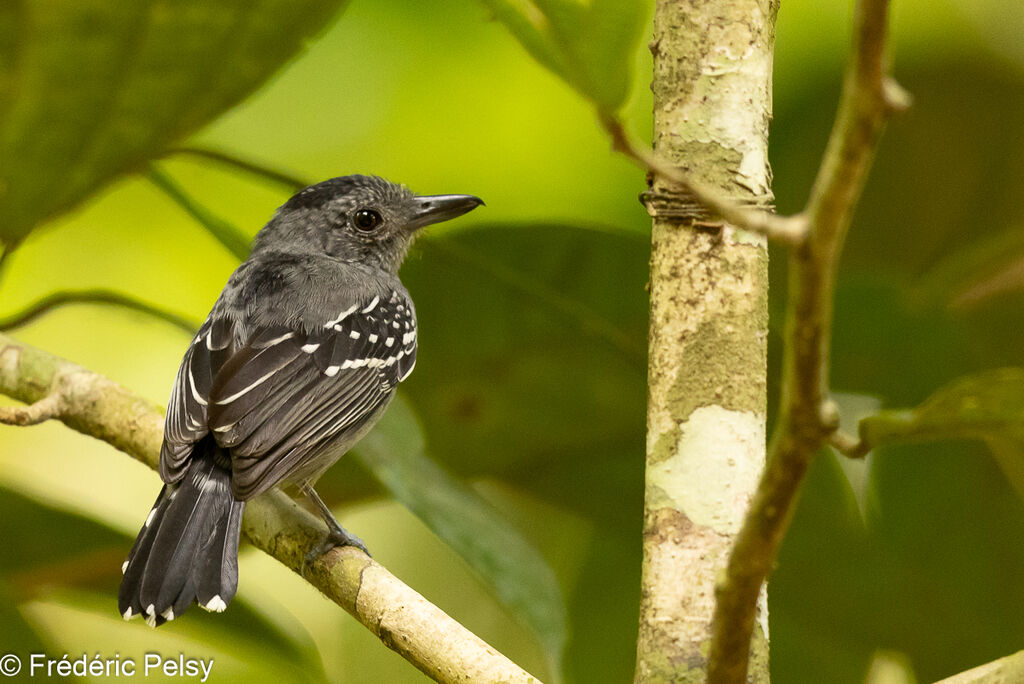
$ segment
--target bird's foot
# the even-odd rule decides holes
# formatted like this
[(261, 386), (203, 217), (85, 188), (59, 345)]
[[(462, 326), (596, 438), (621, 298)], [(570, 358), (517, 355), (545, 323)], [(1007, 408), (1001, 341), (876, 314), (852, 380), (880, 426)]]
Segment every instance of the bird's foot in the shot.
[(371, 556), (364, 542), (358, 537), (348, 532), (343, 528), (329, 530), (322, 543), (315, 547), (306, 554), (303, 566), (303, 576), (310, 565), (320, 557), (335, 547), (344, 546), (351, 546), (360, 550), (368, 556)]

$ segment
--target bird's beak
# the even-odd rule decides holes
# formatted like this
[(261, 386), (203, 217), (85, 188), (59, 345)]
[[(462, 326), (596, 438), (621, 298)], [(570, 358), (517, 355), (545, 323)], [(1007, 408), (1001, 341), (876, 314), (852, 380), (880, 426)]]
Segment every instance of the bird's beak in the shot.
[(413, 198), (415, 209), (413, 217), (408, 221), (407, 226), (411, 231), (429, 225), (453, 219), (468, 212), (485, 203), (479, 198), (472, 195), (436, 195), (434, 196), (418, 196)]

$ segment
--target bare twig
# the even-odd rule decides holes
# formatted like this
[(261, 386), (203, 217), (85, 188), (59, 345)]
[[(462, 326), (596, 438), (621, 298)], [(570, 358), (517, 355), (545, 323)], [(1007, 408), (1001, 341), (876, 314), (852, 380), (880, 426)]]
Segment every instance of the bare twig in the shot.
[(0, 318), (0, 331), (9, 331), (28, 324), (55, 309), (71, 304), (97, 304), (114, 305), (143, 313), (163, 320), (192, 335), (197, 330), (199, 322), (141, 301), (119, 292), (102, 289), (90, 289), (77, 291), (58, 291), (30, 305), (24, 309), (4, 317)]
[(261, 177), (295, 191), (307, 186), (309, 182), (295, 174), (284, 172), (261, 163), (243, 159), (232, 154), (217, 150), (206, 148), (184, 146), (168, 149), (166, 155), (187, 155), (211, 160), (246, 172)]
[(251, 239), (236, 226), (216, 216), (191, 196), (168, 174), (156, 164), (151, 164), (146, 175), (149, 180), (169, 198), (177, 204), (203, 227), (226, 248), (240, 260), (247, 259)]
[(58, 393), (53, 393), (27, 406), (21, 407), (0, 407), (0, 423), (9, 425), (24, 426), (36, 425), (52, 418), (60, 417), (63, 406), (62, 396)]
[(907, 105), (907, 98), (885, 74), (886, 15), (889, 0), (859, 0), (856, 9), (855, 50), (847, 72), (835, 125), (805, 212), (809, 222), (808, 236), (791, 254), (790, 289), (787, 313), (779, 422), (769, 450), (768, 463), (729, 559), (726, 572), (718, 588), (708, 680), (712, 682), (745, 682), (750, 638), (754, 622), (758, 593), (775, 561), (779, 547), (792, 517), (796, 494), (814, 454), (836, 428), (823, 419), (829, 370), (829, 350), (835, 276), (843, 242), (888, 114)]
[[(361, 622), (388, 646), (438, 682), (538, 682), (532, 677), (361, 552), (351, 547), (334, 549), (306, 565), (304, 578)], [(61, 401), (60, 420), (75, 430), (103, 440), (153, 468), (157, 465), (164, 419), (158, 406), (99, 375), (0, 333), (0, 392), (23, 402)], [(280, 491), (273, 491), (247, 504), (242, 529), (253, 544), (301, 574), (306, 554), (321, 542), (325, 532), (322, 523)]]
[(845, 456), (852, 459), (862, 459), (872, 450), (870, 445), (842, 431), (836, 431), (829, 436), (828, 441), (829, 445)]
[(732, 225), (746, 231), (763, 235), (771, 240), (788, 244), (798, 244), (805, 238), (807, 231), (807, 219), (802, 213), (789, 217), (777, 215), (765, 210), (741, 205), (724, 197), (716, 190), (689, 177), (678, 168), (660, 159), (651, 151), (634, 143), (629, 137), (620, 121), (612, 117), (603, 117), (602, 122), (612, 139), (613, 148), (637, 163), (640, 167), (686, 190), (708, 209)]

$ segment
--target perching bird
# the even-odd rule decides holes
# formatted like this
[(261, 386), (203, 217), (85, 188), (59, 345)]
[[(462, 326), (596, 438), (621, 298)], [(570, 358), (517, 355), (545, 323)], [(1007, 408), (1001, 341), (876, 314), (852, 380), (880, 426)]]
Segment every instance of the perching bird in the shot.
[(330, 531), (323, 549), (336, 545), (365, 546), (342, 528), (312, 488), (318, 477), (371, 429), (388, 405), (398, 384), (410, 375), (416, 360), (417, 332), (413, 302), (396, 274), (417, 231), (424, 226), (459, 216), (484, 203), (472, 195), (414, 196), (408, 189), (377, 177), (353, 175), (328, 180), (302, 190), (281, 207), (255, 238), (250, 257), (235, 271), (184, 355), (169, 401), (159, 467), (164, 486), (122, 568), (118, 610), (126, 620), (141, 614), (152, 627), (177, 617), (194, 601), (209, 611), (222, 612), (237, 592), (237, 553), (244, 502), (277, 485), (295, 485), (318, 507)]

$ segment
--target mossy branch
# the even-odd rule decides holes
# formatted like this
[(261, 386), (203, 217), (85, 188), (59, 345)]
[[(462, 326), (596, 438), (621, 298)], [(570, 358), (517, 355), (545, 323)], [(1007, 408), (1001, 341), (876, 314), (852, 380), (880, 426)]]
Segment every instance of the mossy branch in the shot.
[[(534, 682), (538, 681), (403, 583), (363, 553), (351, 547), (336, 548), (303, 567), (306, 554), (321, 542), (325, 533), (322, 523), (277, 489), (248, 503), (242, 529), (252, 543), (303, 577), (379, 637), (383, 643), (437, 682)], [(53, 417), (82, 433), (101, 439), (154, 469), (157, 465), (163, 430), (163, 414), (158, 406), (100, 375), (0, 333), (0, 393), (30, 405), (0, 411), (0, 423), (31, 424)]]

